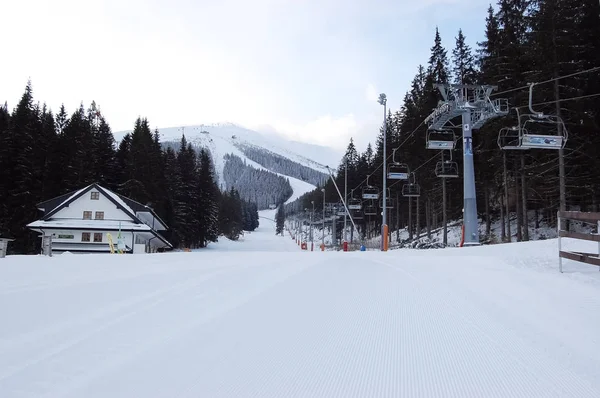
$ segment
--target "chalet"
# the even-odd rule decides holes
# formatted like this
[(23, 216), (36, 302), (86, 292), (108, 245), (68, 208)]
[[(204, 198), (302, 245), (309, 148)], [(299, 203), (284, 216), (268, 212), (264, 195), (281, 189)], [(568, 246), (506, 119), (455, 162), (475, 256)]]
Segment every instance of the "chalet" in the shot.
[(172, 245), (159, 232), (167, 230), (167, 226), (156, 214), (152, 208), (113, 192), (95, 183), (81, 189), (40, 203), (38, 207), (43, 213), (42, 218), (26, 226), (44, 236), (52, 236), (52, 252), (57, 254), (67, 251), (75, 253), (107, 253), (111, 252), (110, 241), (112, 238), (114, 250), (118, 246), (126, 253), (150, 253), (172, 249)]

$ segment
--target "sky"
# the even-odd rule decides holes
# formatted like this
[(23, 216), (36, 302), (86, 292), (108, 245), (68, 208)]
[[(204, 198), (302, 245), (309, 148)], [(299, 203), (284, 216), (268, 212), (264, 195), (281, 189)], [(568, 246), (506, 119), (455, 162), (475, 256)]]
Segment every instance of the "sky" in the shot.
[(95, 100), (114, 132), (131, 129), (138, 115), (147, 118), (154, 128), (229, 122), (264, 132), (277, 132), (295, 140), (345, 149), (352, 136), (360, 151), (376, 138), (383, 116), (383, 107), (376, 102), (380, 92), (386, 93), (390, 110), (398, 110), (419, 65), (427, 63), (437, 26), (450, 57), (458, 30), (462, 28), (472, 48), (483, 39), (485, 19), (490, 0), (116, 0), (82, 1), (78, 0), (21, 0), (7, 2), (1, 6), (0, 29), (4, 38), (0, 63), (0, 101), (13, 108), (21, 96), (29, 78), (32, 83), (34, 98), (56, 112), (63, 103), (70, 114), (82, 103), (86, 107)]

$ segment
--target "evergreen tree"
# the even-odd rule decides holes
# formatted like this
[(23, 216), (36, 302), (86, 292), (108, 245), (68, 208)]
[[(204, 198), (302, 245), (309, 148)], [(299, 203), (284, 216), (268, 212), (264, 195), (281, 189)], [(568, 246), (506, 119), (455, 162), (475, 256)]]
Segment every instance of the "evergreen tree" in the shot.
[(199, 247), (205, 247), (210, 242), (216, 242), (218, 238), (218, 221), (219, 213), (218, 192), (213, 173), (213, 165), (207, 150), (201, 149), (198, 156), (197, 186), (198, 190), (198, 200), (196, 208), (196, 216), (198, 224), (198, 237)]
[(185, 136), (182, 136), (180, 149), (177, 154), (177, 161), (179, 172), (180, 182), (182, 189), (178, 192), (177, 205), (175, 209), (175, 218), (180, 242), (186, 247), (194, 247), (198, 234), (198, 225), (195, 210), (199, 199), (198, 196), (196, 169), (197, 170), (196, 164), (197, 156), (191, 145), (187, 143)]
[(285, 215), (284, 207), (281, 203), (278, 207), (276, 214), (276, 235), (281, 234), (283, 237), (284, 233)]
[(40, 146), (45, 144), (42, 134), (41, 112), (33, 103), (31, 82), (28, 82), (21, 99), (9, 119), (9, 126), (0, 136), (0, 200), (2, 204), (0, 218), (0, 223), (4, 229), (4, 234), (16, 239), (11, 246), (11, 251), (18, 253), (31, 253), (40, 245), (34, 234), (26, 228), (26, 224), (35, 220), (37, 215), (36, 203), (40, 198), (43, 174), (42, 163), (35, 155), (41, 153)]
[(456, 41), (456, 46), (453, 52), (453, 62), (454, 82), (457, 84), (466, 84), (470, 85), (475, 83), (477, 77), (474, 65), (476, 63), (470, 47), (466, 44), (462, 29), (460, 29)]
[(230, 240), (237, 240), (241, 234), (243, 234), (242, 203), (238, 193), (233, 187), (229, 191), (222, 194), (219, 216), (219, 231)]
[(179, 165), (177, 159), (177, 155), (173, 149), (169, 147), (164, 153), (164, 174), (169, 177), (165, 181), (165, 190), (164, 220), (169, 227), (168, 236), (169, 240), (175, 247), (179, 247), (181, 233), (179, 233), (180, 226), (178, 223), (179, 219), (176, 215), (177, 209), (181, 208), (179, 201), (183, 195), (182, 192), (185, 188), (182, 184), (180, 176)]

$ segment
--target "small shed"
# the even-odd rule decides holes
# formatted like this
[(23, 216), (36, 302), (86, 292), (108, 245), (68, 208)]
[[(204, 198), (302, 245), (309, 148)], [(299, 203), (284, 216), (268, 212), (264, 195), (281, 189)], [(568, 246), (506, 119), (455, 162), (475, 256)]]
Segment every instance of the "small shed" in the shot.
[(6, 255), (7, 254), (8, 242), (14, 241), (14, 239), (0, 237), (0, 258), (4, 258)]

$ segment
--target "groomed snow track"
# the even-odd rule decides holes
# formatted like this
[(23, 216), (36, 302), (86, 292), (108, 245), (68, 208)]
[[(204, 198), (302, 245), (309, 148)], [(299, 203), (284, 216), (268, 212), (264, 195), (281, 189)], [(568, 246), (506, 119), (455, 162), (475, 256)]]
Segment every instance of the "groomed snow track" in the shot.
[(0, 262), (0, 397), (358, 397), (600, 397), (600, 289), (596, 279), (512, 266), (483, 250), (462, 251), (400, 251), (384, 253), (300, 252), (289, 236), (283, 238), (263, 229), (253, 234), (255, 240), (222, 244), (251, 245), (268, 242), (274, 250), (248, 252), (219, 250), (139, 256), (66, 255), (54, 257), (12, 257)]

